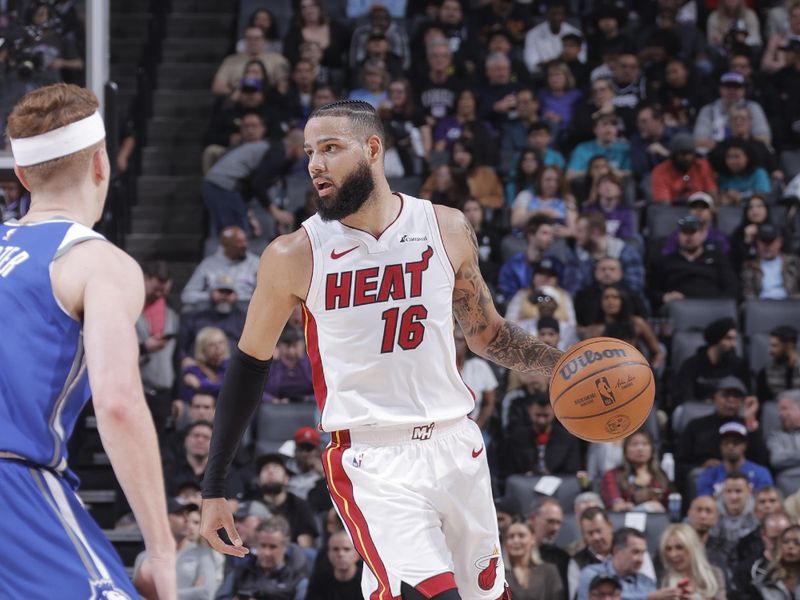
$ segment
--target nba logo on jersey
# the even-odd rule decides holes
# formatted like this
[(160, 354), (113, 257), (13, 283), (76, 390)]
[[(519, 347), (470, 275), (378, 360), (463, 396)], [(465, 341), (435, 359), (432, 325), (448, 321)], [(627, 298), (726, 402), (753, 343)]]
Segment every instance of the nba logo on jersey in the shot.
[(131, 598), (124, 592), (115, 587), (112, 582), (105, 580), (96, 580), (90, 582), (92, 594), (88, 600), (131, 600)]
[(427, 440), (431, 438), (435, 423), (430, 424), (425, 426), (420, 426), (414, 427), (412, 434), (412, 440)]

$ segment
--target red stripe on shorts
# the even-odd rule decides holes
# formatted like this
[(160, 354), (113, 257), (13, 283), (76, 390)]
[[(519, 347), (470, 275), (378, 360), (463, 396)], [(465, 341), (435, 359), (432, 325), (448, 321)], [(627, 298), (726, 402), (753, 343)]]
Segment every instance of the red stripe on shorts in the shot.
[(327, 398), (327, 390), (321, 356), (319, 350), (317, 327), (313, 316), (305, 304), (302, 304), (305, 337), (306, 341), (307, 351), (310, 361), (312, 373), (312, 382), (315, 396), (318, 407), (321, 413), (323, 413)]
[(414, 588), (427, 598), (431, 598), (446, 591), (453, 589), (458, 589), (452, 572), (446, 572), (431, 577), (416, 585)]
[(370, 595), (369, 600), (400, 600), (400, 597), (392, 597), (388, 574), (371, 537), (366, 519), (355, 502), (353, 486), (343, 466), (343, 454), (350, 446), (349, 431), (333, 431), (331, 445), (324, 451), (323, 462), (332, 498), (353, 540), (356, 549), (366, 564), (378, 580), (380, 586)]

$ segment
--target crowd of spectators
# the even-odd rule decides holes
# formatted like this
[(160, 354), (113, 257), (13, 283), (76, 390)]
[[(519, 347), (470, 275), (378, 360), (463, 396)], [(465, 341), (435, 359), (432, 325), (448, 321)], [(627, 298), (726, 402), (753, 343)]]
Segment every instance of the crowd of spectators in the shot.
[[(344, 19), (333, 18), (320, 0), (295, 0), (292, 21), (282, 25), (267, 3), (250, 15), (232, 54), (223, 59), (210, 87), (217, 97), (202, 157), (202, 197), (208, 210), (210, 250), (179, 294), (181, 307), (169, 305), (173, 276), (163, 260), (144, 263), (146, 304), (138, 325), (143, 383), (162, 443), (172, 530), (178, 545), (181, 598), (359, 599), (361, 563), (327, 495), (320, 454), (326, 440), (312, 425), (289, 431), (278, 452), (258, 452), (259, 423), (254, 419), (227, 485), (238, 533), (255, 554), (245, 559), (222, 558), (198, 540), (199, 485), (207, 464), (216, 397), (255, 286), (258, 257), (249, 249), (295, 228), (314, 211), (314, 192), (292, 184), (306, 176), (302, 129), (312, 109), (340, 98), (367, 100), (379, 111), (387, 133), (386, 170), (391, 182), (418, 196), (462, 210), (477, 235), (480, 268), (504, 316), (562, 350), (587, 337), (608, 335), (639, 346), (652, 365), (659, 391), (652, 419), (624, 441), (588, 445), (568, 433), (554, 417), (544, 376), (506, 372), (471, 354), (458, 328), (454, 342), (462, 376), (477, 398), (472, 416), (483, 432), (495, 486), (507, 579), (516, 599), (657, 599), (791, 598), (800, 592), (800, 366), (797, 347), (800, 314), (772, 329), (759, 357), (737, 319), (713, 313), (694, 333), (700, 340), (676, 359), (670, 307), (694, 299), (790, 303), (800, 296), (800, 5), (789, 0), (759, 3), (736, 0), (572, 1), (342, 0)], [(280, 337), (262, 404), (273, 409), (313, 406), (314, 392), (299, 309)], [(41, 28), (57, 12), (65, 25), (53, 33), (49, 60), (31, 78), (80, 67), (71, 50), (67, 1), (46, 2), (27, 17)], [(4, 185), (3, 215), (21, 211), (19, 193)], [(506, 483), (520, 477), (537, 483), (523, 499)], [(556, 490), (577, 479), (577, 493), (565, 499)], [(17, 51), (0, 45), (0, 55), (10, 68)], [(2, 74), (23, 81), (18, 69)]]

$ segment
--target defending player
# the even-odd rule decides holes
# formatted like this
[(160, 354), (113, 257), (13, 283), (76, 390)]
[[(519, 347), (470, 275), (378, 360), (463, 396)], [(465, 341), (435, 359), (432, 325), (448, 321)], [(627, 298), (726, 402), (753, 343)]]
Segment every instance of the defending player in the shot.
[(31, 194), (31, 210), (20, 220), (0, 224), (0, 312), (3, 316), (3, 332), (0, 344), (0, 534), (0, 598), (52, 599), (67, 598), (123, 600), (138, 598), (114, 549), (76, 496), (77, 477), (67, 468), (66, 443), (82, 409), (91, 394), (103, 445), (142, 532), (148, 552), (145, 583), (156, 589), (160, 599), (175, 599), (175, 550), (167, 519), (163, 481), (155, 431), (144, 398), (138, 368), (138, 346), (134, 326), (144, 301), (143, 277), (137, 263), (90, 228), (101, 217), (109, 183), (110, 168), (105, 146), (105, 131), (93, 93), (71, 85), (59, 84), (35, 90), (19, 100), (7, 123), (18, 177)]
[[(245, 328), (222, 387), (204, 489), (202, 532), (216, 549), (235, 555), (245, 555), (223, 496), (224, 479), (233, 454), (259, 400), (277, 338), (296, 304), (302, 304), (316, 397), (322, 413), (321, 428), (332, 433), (332, 443), (322, 456), (333, 501), (366, 565), (361, 589), (367, 599), (494, 600), (507, 597), (487, 463), (480, 431), (467, 417), (475, 400), (457, 372), (453, 336), (453, 314), (457, 318), (473, 351), (511, 369), (550, 374), (561, 353), (503, 319), (496, 311), (478, 268), (477, 243), (471, 227), (460, 212), (391, 191), (383, 171), (384, 143), (382, 124), (369, 103), (343, 100), (315, 110), (304, 130), (311, 178), (318, 193), (318, 214), (304, 222), (301, 230), (275, 240), (263, 254)], [(215, 531), (223, 526), (234, 544), (225, 546)]]

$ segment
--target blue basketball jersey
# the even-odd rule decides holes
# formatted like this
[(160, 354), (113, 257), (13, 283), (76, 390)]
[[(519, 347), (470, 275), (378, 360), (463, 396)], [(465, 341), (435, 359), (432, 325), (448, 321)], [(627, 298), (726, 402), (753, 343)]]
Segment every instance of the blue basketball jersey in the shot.
[(67, 313), (54, 296), (50, 275), (50, 263), (78, 243), (91, 239), (104, 239), (101, 235), (82, 225), (68, 220), (53, 219), (45, 222), (26, 224), (10, 221), (0, 225), (0, 314), (4, 323), (0, 348), (0, 455), (17, 457), (59, 472), (67, 471), (66, 445), (79, 414), (90, 396), (82, 338), (82, 324)]

